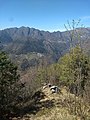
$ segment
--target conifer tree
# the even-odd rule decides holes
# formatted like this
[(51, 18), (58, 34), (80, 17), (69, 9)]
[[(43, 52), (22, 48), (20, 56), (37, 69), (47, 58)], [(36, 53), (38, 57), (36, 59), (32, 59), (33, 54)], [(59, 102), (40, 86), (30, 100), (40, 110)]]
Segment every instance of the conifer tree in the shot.
[(16, 102), (16, 97), (18, 93), (19, 87), (20, 86), (16, 86), (19, 84), (17, 84), (19, 79), (19, 75), (17, 73), (17, 67), (12, 63), (4, 52), (0, 52), (0, 118), (1, 116), (3, 120), (4, 119), (6, 114), (10, 114), (8, 113), (12, 112), (12, 110), (17, 101)]

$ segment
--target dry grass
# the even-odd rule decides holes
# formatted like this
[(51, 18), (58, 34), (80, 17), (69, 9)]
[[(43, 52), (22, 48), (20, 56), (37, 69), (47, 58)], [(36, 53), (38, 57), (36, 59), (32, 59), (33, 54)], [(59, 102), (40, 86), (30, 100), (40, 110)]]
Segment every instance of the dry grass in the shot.
[[(90, 112), (90, 106), (88, 106), (84, 105), (83, 99), (82, 101), (81, 99), (77, 97), (76, 98), (74, 94), (70, 94), (67, 90), (66, 88), (61, 88), (61, 92), (59, 94), (53, 93), (55, 94), (52, 94), (49, 88), (45, 88), (47, 89), (42, 89), (42, 91), (45, 95), (45, 97), (39, 101), (40, 102), (35, 105), (40, 108), (39, 109), (35, 114), (27, 114), (23, 116), (24, 117), (19, 120), (90, 120), (90, 115), (89, 110)], [(81, 117), (81, 115), (84, 115), (84, 118)], [(76, 99), (76, 103), (75, 101)]]

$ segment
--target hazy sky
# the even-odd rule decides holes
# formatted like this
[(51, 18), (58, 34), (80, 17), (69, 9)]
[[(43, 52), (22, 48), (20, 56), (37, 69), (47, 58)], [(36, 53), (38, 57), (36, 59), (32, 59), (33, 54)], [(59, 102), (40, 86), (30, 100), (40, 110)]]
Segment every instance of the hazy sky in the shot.
[(73, 19), (77, 20), (79, 19), (83, 20), (80, 22), (85, 25), (87, 28), (87, 26), (90, 27), (90, 0), (0, 0), (0, 29), (8, 28), (11, 27), (15, 27), (26, 26), (33, 27), (38, 29), (43, 30), (55, 31), (60, 30), (62, 31), (64, 28), (64, 24), (66, 24), (68, 19), (70, 21)]

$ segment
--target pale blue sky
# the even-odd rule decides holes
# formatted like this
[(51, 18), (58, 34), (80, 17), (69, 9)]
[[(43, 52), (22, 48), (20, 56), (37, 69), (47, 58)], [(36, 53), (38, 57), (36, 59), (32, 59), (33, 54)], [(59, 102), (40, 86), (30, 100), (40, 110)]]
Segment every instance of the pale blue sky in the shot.
[(90, 0), (0, 0), (0, 29), (3, 29), (11, 27), (17, 27), (26, 26), (36, 28), (42, 30), (55, 31), (59, 30), (61, 31), (65, 29), (63, 25), (67, 23), (67, 20), (72, 21), (70, 20), (75, 19), (76, 20), (81, 19), (81, 23), (85, 25), (86, 27), (90, 27)]

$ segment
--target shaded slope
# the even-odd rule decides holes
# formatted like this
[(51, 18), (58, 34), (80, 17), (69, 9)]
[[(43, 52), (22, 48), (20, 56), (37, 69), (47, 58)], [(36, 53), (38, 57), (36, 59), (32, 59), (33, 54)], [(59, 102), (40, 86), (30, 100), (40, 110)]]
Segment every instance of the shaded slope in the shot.
[[(45, 31), (41, 31), (37, 29), (26, 27), (22, 27), (18, 28), (10, 28), (3, 30), (0, 31), (0, 41), (1, 39), (0, 49), (5, 50), (7, 53), (12, 54), (16, 56), (17, 55), (21, 55), (23, 56), (25, 54), (32, 54), (33, 52), (40, 53), (45, 56), (47, 56), (51, 59), (49, 60), (54, 62), (58, 60), (64, 54), (69, 51), (70, 43), (70, 32), (72, 32), (73, 31), (67, 32), (69, 31), (63, 32), (58, 32), (60, 31), (49, 33), (51, 32)], [(79, 40), (80, 41), (81, 41), (82, 46), (88, 54), (90, 50), (90, 28), (78, 28), (77, 30), (76, 28), (75, 38), (73, 40), (73, 45), (77, 44)]]
[[(83, 114), (87, 114), (85, 115), (89, 117), (88, 118), (87, 120), (89, 120), (90, 114), (88, 111), (89, 108), (90, 110), (90, 108), (88, 105), (86, 109), (85, 107), (85, 111), (84, 108), (84, 101), (79, 98), (80, 97), (75, 97), (75, 95), (68, 92), (68, 91), (65, 86), (59, 89), (61, 89), (60, 93), (56, 94), (58, 93), (51, 94), (53, 93), (49, 90), (51, 89), (47, 87), (48, 88), (42, 89), (38, 91), (34, 94), (34, 99), (38, 96), (37, 100), (35, 101), (35, 105), (31, 107), (32, 108), (27, 110), (30, 110), (26, 112), (20, 119), (21, 120), (27, 120), (25, 119), (32, 120), (77, 120), (75, 119), (79, 120), (83, 120), (82, 119), (80, 115), (79, 109), (80, 109), (79, 107), (84, 110), (85, 113)], [(75, 99), (76, 101), (78, 106), (77, 105), (77, 110), (78, 112), (75, 116), (75, 107), (76, 109), (75, 103)], [(40, 94), (35, 94), (38, 92)], [(80, 103), (82, 106), (79, 106)], [(12, 120), (14, 120), (13, 118)]]

